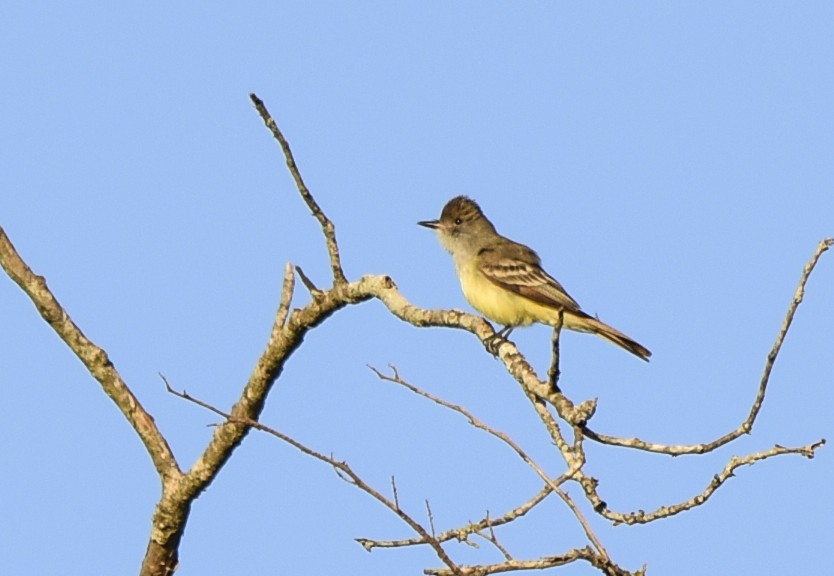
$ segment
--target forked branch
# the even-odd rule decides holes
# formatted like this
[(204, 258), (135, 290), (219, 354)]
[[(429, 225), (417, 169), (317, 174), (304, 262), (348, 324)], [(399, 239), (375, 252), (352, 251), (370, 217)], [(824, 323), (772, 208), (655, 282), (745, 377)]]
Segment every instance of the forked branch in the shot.
[(834, 243), (834, 238), (826, 238), (819, 242), (813, 254), (804, 267), (794, 294), (772, 348), (767, 357), (758, 389), (747, 418), (734, 430), (710, 442), (690, 445), (671, 445), (649, 442), (636, 438), (624, 438), (601, 434), (585, 426), (584, 432), (587, 437), (600, 443), (675, 456), (707, 453), (723, 446), (752, 431), (753, 426), (763, 404), (773, 367), (798, 309), (804, 298), (806, 283), (821, 257)]

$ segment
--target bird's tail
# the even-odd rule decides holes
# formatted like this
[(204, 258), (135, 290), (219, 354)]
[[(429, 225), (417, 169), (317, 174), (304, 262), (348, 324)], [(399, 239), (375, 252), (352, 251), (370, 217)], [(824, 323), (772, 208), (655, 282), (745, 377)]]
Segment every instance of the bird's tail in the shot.
[(580, 311), (574, 312), (564, 312), (564, 327), (577, 331), (592, 333), (597, 335), (619, 346), (645, 361), (649, 361), (651, 354), (649, 350), (628, 336), (612, 327), (599, 320)]

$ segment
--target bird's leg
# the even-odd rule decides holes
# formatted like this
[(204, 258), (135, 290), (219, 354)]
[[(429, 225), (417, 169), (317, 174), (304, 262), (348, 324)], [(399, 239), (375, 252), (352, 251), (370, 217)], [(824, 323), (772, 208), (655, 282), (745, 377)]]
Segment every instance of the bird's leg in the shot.
[(486, 338), (483, 342), (488, 352), (495, 356), (498, 356), (498, 349), (502, 343), (507, 341), (510, 334), (513, 330), (515, 326), (508, 325)]

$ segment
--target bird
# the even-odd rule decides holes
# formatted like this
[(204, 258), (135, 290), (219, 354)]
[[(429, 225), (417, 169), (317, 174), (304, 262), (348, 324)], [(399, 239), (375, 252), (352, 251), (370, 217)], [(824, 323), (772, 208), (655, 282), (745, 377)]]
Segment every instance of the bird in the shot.
[(484, 214), (477, 202), (466, 196), (457, 196), (446, 203), (439, 219), (417, 222), (421, 226), (435, 230), (442, 245), (452, 256), (464, 296), (473, 307), (489, 319), (504, 326), (495, 336), (506, 338), (514, 328), (539, 323), (597, 335), (617, 345), (645, 361), (649, 361), (652, 352), (629, 336), (583, 311), (558, 281), (545, 271), (537, 253), (529, 247), (500, 235), (492, 223)]

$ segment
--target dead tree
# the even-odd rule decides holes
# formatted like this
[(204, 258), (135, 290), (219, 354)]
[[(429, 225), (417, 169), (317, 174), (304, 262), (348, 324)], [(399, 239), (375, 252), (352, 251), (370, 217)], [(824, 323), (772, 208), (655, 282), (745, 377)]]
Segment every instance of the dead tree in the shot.
[[(311, 448), (259, 421), (267, 397), (287, 362), (306, 334), (343, 308), (377, 298), (394, 316), (417, 327), (446, 327), (468, 331), (483, 342), (493, 344), (494, 328), (481, 317), (455, 311), (422, 309), (407, 301), (390, 277), (369, 275), (350, 282), (343, 271), (334, 227), (304, 183), (287, 142), (261, 100), (252, 94), (250, 99), (281, 148), (300, 195), (320, 225), (328, 251), (332, 278), (328, 287), (318, 288), (299, 267), (285, 266), (283, 288), (269, 339), (236, 403), (225, 411), (166, 385), (171, 393), (207, 408), (222, 418), (204, 451), (190, 470), (183, 470), (165, 438), (111, 361), (105, 350), (86, 337), (47, 286), (45, 278), (34, 273), (19, 255), (4, 231), (0, 228), (0, 265), (29, 297), (42, 317), (74, 353), (117, 406), (142, 441), (161, 480), (161, 495), (154, 511), (148, 545), (140, 572), (142, 576), (172, 575), (179, 562), (178, 551), (193, 501), (214, 479), (252, 428), (264, 431), (334, 468), (341, 477), (380, 502), (412, 529), (415, 537), (403, 540), (356, 539), (366, 549), (429, 546), (444, 566), (423, 570), (430, 575), (478, 576), (501, 572), (559, 567), (582, 560), (607, 575), (643, 574), (644, 568), (629, 570), (617, 564), (592, 529), (579, 502), (563, 489), (567, 483), (578, 485), (590, 511), (617, 525), (656, 522), (706, 503), (738, 468), (779, 455), (794, 454), (812, 458), (824, 440), (797, 447), (774, 446), (742, 457), (732, 457), (701, 492), (650, 511), (622, 511), (611, 509), (598, 491), (598, 479), (586, 473), (586, 440), (621, 449), (639, 450), (674, 456), (706, 454), (751, 432), (765, 398), (771, 371), (803, 295), (806, 283), (819, 258), (834, 242), (831, 238), (821, 241), (806, 266), (765, 365), (748, 417), (733, 430), (716, 439), (694, 445), (666, 445), (635, 438), (621, 438), (602, 433), (591, 426), (596, 401), (574, 402), (559, 390), (559, 329), (554, 330), (552, 363), (546, 379), (541, 379), (512, 341), (490, 347), (527, 398), (543, 429), (564, 463), (564, 469), (555, 474), (536, 461), (516, 440), (481, 420), (467, 408), (450, 403), (407, 382), (393, 366), (387, 372), (372, 368), (378, 378), (401, 386), (461, 416), (464, 420), (508, 447), (539, 479), (541, 487), (534, 495), (520, 496), (518, 505), (499, 516), (487, 516), (463, 526), (436, 530), (430, 506), (424, 521), (400, 506), (395, 480), (387, 487), (373, 487), (346, 463)], [(532, 509), (554, 495), (568, 507), (587, 538), (585, 547), (545, 551), (536, 558), (516, 558), (497, 536), (503, 526), (520, 521)], [(455, 560), (446, 543), (467, 540), (475, 537), (486, 540), (500, 552), (503, 562), (463, 565)], [(292, 307), (297, 277), (310, 293), (309, 303), (301, 307)]]

